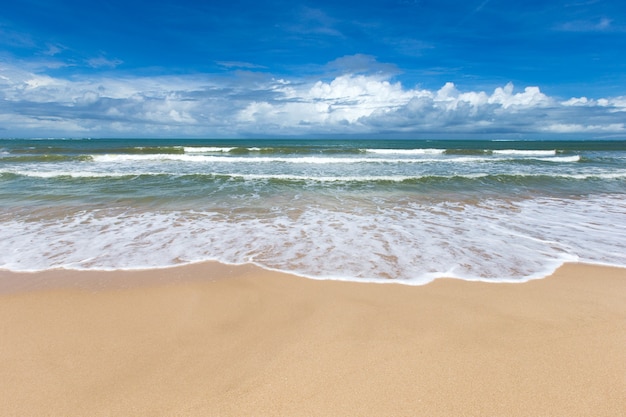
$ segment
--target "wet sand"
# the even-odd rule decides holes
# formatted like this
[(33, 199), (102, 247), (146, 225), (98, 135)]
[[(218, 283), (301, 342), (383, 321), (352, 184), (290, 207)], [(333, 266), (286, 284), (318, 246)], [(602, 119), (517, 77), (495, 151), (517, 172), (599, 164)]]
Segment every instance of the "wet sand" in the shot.
[(0, 416), (514, 416), (623, 416), (626, 405), (626, 269), (567, 264), (550, 277), (521, 284), (492, 284), (443, 279), (421, 287), (310, 280), (248, 266), (235, 267), (211, 263), (167, 269), (131, 272), (89, 272), (55, 271), (33, 274), (0, 273)]

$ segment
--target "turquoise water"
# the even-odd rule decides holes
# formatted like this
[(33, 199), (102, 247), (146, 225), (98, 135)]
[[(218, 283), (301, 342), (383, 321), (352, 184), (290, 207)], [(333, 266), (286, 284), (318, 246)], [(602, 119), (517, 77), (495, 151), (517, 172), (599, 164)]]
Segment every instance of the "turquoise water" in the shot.
[(521, 281), (547, 275), (564, 262), (575, 261), (626, 266), (626, 141), (489, 141), (293, 140), (42, 140), (0, 140), (0, 269), (27, 271), (57, 268), (88, 269), (127, 269), (160, 267), (211, 260), (233, 263), (253, 262), (262, 266), (322, 279), (387, 280), (418, 284), (443, 276), (492, 281)]

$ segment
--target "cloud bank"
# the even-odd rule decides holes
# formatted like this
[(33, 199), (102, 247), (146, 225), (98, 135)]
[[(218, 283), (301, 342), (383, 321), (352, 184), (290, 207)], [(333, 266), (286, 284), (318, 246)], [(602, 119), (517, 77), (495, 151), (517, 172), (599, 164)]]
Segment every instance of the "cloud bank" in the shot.
[(0, 69), (0, 135), (8, 137), (221, 137), (354, 135), (359, 136), (394, 136), (415, 137), (450, 136), (475, 137), (512, 135), (534, 137), (562, 135), (583, 135), (587, 137), (626, 137), (626, 96), (601, 98), (574, 97), (563, 99), (547, 96), (536, 85), (517, 89), (510, 83), (490, 91), (462, 91), (450, 81), (437, 90), (407, 87), (394, 80), (392, 73), (381, 71), (374, 74), (351, 72), (301, 79), (274, 78), (269, 74), (238, 69), (228, 74), (201, 74), (174, 76), (121, 76), (111, 73), (78, 77), (56, 77), (5, 64)]

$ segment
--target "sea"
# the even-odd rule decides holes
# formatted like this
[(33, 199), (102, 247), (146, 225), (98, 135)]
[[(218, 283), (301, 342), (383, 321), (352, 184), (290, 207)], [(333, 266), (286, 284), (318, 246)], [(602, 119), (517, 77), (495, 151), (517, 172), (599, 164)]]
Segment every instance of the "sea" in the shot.
[(253, 263), (263, 267), (318, 279), (424, 284), (441, 277), (494, 282), (520, 282), (547, 276), (566, 261), (626, 267), (626, 141), (370, 140), (235, 139), (227, 140), (100, 139), (0, 139), (0, 269), (12, 271), (42, 271), (61, 268), (76, 270), (122, 270), (160, 268), (209, 261), (237, 264)]

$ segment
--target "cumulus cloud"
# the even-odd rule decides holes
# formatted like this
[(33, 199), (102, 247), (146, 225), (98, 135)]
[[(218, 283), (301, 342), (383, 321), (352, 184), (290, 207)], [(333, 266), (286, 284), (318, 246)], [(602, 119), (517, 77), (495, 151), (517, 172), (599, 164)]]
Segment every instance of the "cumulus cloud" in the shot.
[(392, 73), (383, 71), (368, 74), (359, 69), (367, 59), (361, 56), (355, 58), (352, 72), (312, 80), (273, 78), (268, 74), (251, 74), (236, 72), (229, 77), (208, 74), (152, 77), (121, 76), (100, 76), (61, 78), (7, 65), (0, 66), (0, 122), (3, 136), (163, 136), (232, 137), (263, 135), (383, 135), (393, 134), (414, 137), (438, 134), (467, 136), (491, 134), (542, 135), (577, 134), (590, 136), (625, 135), (626, 97), (587, 98), (573, 97), (566, 100), (548, 96), (537, 86), (516, 87), (510, 83), (488, 91), (467, 91), (450, 82), (434, 90), (407, 87), (394, 80)]
[[(525, 134), (546, 132), (551, 133), (560, 132), (555, 126), (568, 124), (572, 120), (579, 120), (575, 111), (568, 111), (568, 106), (542, 93), (538, 87), (526, 87), (523, 91), (515, 92), (514, 86), (510, 83), (491, 92), (478, 91), (460, 92), (452, 82), (447, 83), (438, 90), (406, 89), (398, 82), (392, 82), (381, 77), (349, 74), (337, 77), (329, 82), (318, 81), (312, 85), (284, 86), (282, 100), (249, 103), (239, 114), (239, 121), (248, 126), (254, 126), (257, 132), (278, 127), (283, 131), (289, 129), (304, 134), (317, 129), (322, 132), (335, 131), (339, 133), (370, 134), (379, 132), (430, 133), (521, 133)], [(581, 125), (579, 129), (566, 131), (582, 133), (602, 130)], [(607, 123), (605, 131), (621, 131), (618, 123)]]

